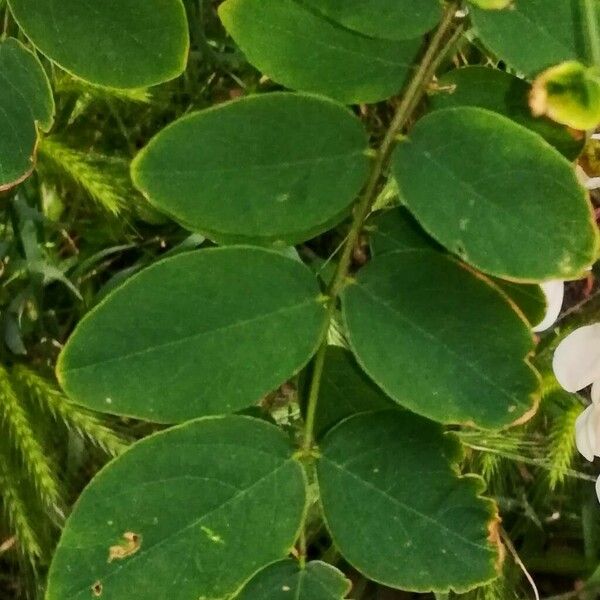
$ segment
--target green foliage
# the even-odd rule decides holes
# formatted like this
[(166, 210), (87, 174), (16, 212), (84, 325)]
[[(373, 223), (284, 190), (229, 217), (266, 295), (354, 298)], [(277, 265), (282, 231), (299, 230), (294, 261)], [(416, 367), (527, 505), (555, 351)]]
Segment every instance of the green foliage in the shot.
[(172, 577), (148, 578), (148, 572), (179, 574), (176, 593), (183, 597), (223, 598), (235, 592), (245, 580), (259, 569), (285, 556), (295, 541), (305, 510), (306, 483), (302, 466), (293, 456), (294, 449), (287, 437), (273, 425), (249, 417), (232, 416), (198, 420), (149, 438), (139, 443), (99, 474), (82, 495), (66, 527), (56, 553), (49, 577), (47, 600), (67, 600), (90, 597), (95, 589), (115, 598), (138, 596), (158, 600), (173, 592)]
[[(186, 253), (158, 263), (130, 280), (98, 306), (82, 321), (63, 352), (57, 367), (59, 380), (72, 399), (89, 408), (167, 423), (180, 422), (198, 415), (221, 414), (246, 408), (293, 376), (313, 354), (324, 327), (325, 307), (313, 276), (304, 265), (277, 252), (248, 247), (232, 247)], [(181, 318), (185, 314), (186, 327), (182, 329)], [(277, 288), (270, 287), (272, 281), (279, 281)]]
[(313, 7), (336, 22), (354, 31), (373, 37), (394, 40), (402, 40), (415, 38), (433, 28), (437, 23), (440, 17), (440, 4), (435, 0), (423, 0), (416, 5), (409, 0), (374, 0), (367, 5), (360, 0), (349, 0), (343, 3), (336, 0), (308, 0), (307, 4)]
[[(407, 141), (398, 146), (394, 159), (394, 171), (407, 206), (424, 228), (438, 241), (466, 262), (485, 272), (510, 280), (529, 282), (580, 277), (584, 269), (594, 262), (598, 251), (598, 232), (593, 221), (588, 198), (578, 182), (571, 164), (535, 134), (499, 115), (479, 108), (461, 107), (436, 111), (425, 117), (416, 125)], [(443, 212), (430, 200), (440, 187), (444, 190), (445, 202)]]
[(250, 62), (273, 80), (290, 88), (322, 94), (345, 103), (374, 102), (385, 99), (400, 89), (419, 50), (421, 38), (398, 41), (363, 36), (338, 25), (305, 6), (292, 0), (280, 0), (266, 4), (261, 0), (228, 0), (220, 7), (220, 16), (227, 30), (242, 49)]
[[(394, 251), (376, 258), (361, 271), (355, 284), (348, 286), (343, 295), (344, 314), (351, 347), (362, 367), (385, 392), (397, 402), (415, 412), (442, 423), (472, 423), (484, 428), (499, 428), (527, 418), (536, 403), (538, 384), (536, 375), (526, 360), (532, 349), (532, 340), (527, 325), (491, 284), (449, 258), (431, 250)], [(407, 366), (401, 370), (393, 368), (398, 362)]]
[(108, 454), (116, 454), (127, 448), (125, 440), (97, 418), (78, 411), (67, 403), (63, 394), (48, 381), (24, 365), (17, 364), (10, 370), (0, 366), (0, 480), (2, 484), (1, 504), (10, 530), (16, 534), (18, 552), (36, 570), (40, 561), (47, 561), (59, 526), (63, 523), (67, 487), (66, 482), (59, 479), (60, 464), (62, 460), (52, 450), (51, 439), (55, 424), (72, 430), (83, 439), (97, 446)]
[(342, 573), (330, 565), (319, 561), (309, 562), (305, 568), (300, 568), (297, 563), (291, 560), (287, 560), (273, 564), (257, 574), (244, 588), (239, 596), (237, 596), (238, 600), (287, 600), (291, 595), (297, 600), (344, 600), (351, 589), (351, 582), (346, 579)]
[[(557, 337), (550, 332), (537, 348), (529, 326), (541, 320), (547, 307), (539, 283), (583, 277), (598, 255), (598, 234), (589, 197), (572, 169), (586, 136), (551, 120), (573, 124), (543, 105), (544, 119), (530, 114), (546, 76), (563, 62), (600, 63), (600, 39), (593, 1), (472, 2), (480, 7), (438, 1), (232, 0), (108, 0), (102, 3), (0, 0), (3, 31), (0, 56), (22, 56), (0, 72), (12, 85), (0, 90), (0, 116), (16, 128), (0, 140), (0, 166), (19, 161), (0, 203), (0, 596), (53, 600), (238, 599), (374, 600), (396, 588), (403, 597), (483, 600), (527, 597), (520, 569), (531, 569), (548, 595), (586, 579), (590, 590), (600, 553), (591, 500), (593, 469), (577, 460), (572, 433), (582, 398), (556, 392), (548, 364)], [(568, 285), (569, 314), (594, 303), (583, 284)], [(594, 94), (587, 94), (590, 115), (600, 114)], [(48, 376), (55, 363), (61, 388)]]
[(589, 58), (588, 51), (586, 16), (584, 5), (587, 0), (521, 0), (502, 10), (486, 10), (474, 7), (471, 10), (476, 32), (489, 49), (512, 67), (528, 75), (535, 74), (556, 64), (569, 60), (579, 59), (585, 62)]
[[(496, 578), (498, 522), (493, 502), (477, 497), (483, 487), (481, 479), (457, 477), (454, 467), (461, 453), (458, 441), (444, 435), (440, 427), (407, 412), (385, 411), (351, 417), (333, 429), (323, 441), (317, 468), (324, 514), (336, 545), (351, 564), (371, 579), (399, 588), (420, 591), (467, 590), (482, 582)], [(356, 535), (357, 530), (372, 532), (369, 540)]]
[[(329, 229), (345, 216), (366, 179), (368, 168), (366, 135), (359, 121), (338, 104), (307, 95), (283, 93), (246, 98), (186, 117), (161, 132), (136, 158), (133, 165), (134, 181), (156, 207), (169, 213), (192, 229), (218, 241), (247, 241), (281, 246), (301, 242)], [(247, 122), (255, 123), (251, 129), (244, 127)]]
[(182, 0), (111, 0), (98, 5), (72, 0), (62, 1), (59, 6), (51, 0), (10, 0), (9, 5), (14, 17), (26, 34), (43, 53), (70, 73), (95, 84), (118, 88), (130, 88), (150, 86), (174, 78), (183, 71), (188, 49), (187, 24)]
[(122, 159), (100, 155), (92, 152), (84, 152), (71, 147), (62, 141), (53, 137), (47, 137), (42, 140), (39, 149), (42, 169), (46, 169), (48, 177), (57, 174), (63, 180), (71, 181), (83, 190), (104, 209), (115, 215), (123, 211), (135, 193), (128, 174), (128, 163)]
[(582, 151), (584, 144), (584, 136), (575, 134), (563, 126), (552, 121), (534, 117), (529, 106), (530, 85), (526, 81), (504, 71), (483, 66), (472, 66), (450, 71), (438, 80), (435, 91), (431, 96), (431, 105), (433, 109), (438, 109), (462, 106), (472, 106), (492, 111), (507, 117), (537, 133), (569, 159), (574, 160)]
[(28, 50), (16, 39), (11, 38), (0, 42), (0, 131), (0, 192), (15, 186), (32, 172), (35, 162), (35, 152), (38, 139), (37, 127), (47, 132), (52, 126), (54, 110), (53, 98), (48, 80), (42, 66), (33, 53)]

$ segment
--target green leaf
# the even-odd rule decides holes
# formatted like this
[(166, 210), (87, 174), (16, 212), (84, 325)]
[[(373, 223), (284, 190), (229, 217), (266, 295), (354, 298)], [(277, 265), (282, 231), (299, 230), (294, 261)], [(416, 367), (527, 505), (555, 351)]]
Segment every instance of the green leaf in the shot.
[(350, 345), (360, 364), (371, 378), (393, 399), (412, 411), (442, 423), (473, 423), (485, 429), (501, 428), (530, 417), (538, 395), (538, 377), (526, 359), (534, 347), (528, 325), (494, 286), (448, 256), (429, 250), (394, 251), (376, 258), (359, 272), (356, 282), (345, 290), (342, 298)]
[(528, 75), (534, 74), (561, 62), (576, 59), (587, 62), (588, 54), (585, 36), (586, 28), (583, 0), (517, 0), (504, 10), (487, 10), (471, 6), (470, 11), (476, 32), (487, 47), (510, 66)]
[(531, 325), (536, 325), (542, 322), (545, 315), (547, 307), (547, 303), (546, 298), (540, 286), (533, 284), (521, 284), (492, 277), (491, 281), (514, 302), (523, 313)]
[(219, 8), (220, 17), (227, 30), (253, 65), (275, 81), (289, 88), (319, 93), (346, 103), (373, 103), (390, 97), (401, 89), (422, 43), (421, 38), (399, 41), (370, 38), (344, 28), (293, 0), (226, 0)]
[(368, 221), (367, 228), (370, 234), (370, 245), (372, 256), (380, 256), (394, 251), (403, 250), (426, 249), (435, 250), (442, 249), (433, 239), (429, 237), (405, 207), (395, 207), (395, 208), (378, 212)]
[(392, 408), (397, 405), (381, 391), (365, 374), (363, 370), (359, 367), (350, 351), (338, 346), (329, 346), (327, 350), (324, 369), (322, 375), (314, 426), (315, 437), (319, 438), (334, 425), (338, 423), (347, 417), (359, 413)]
[(425, 33), (434, 27), (440, 18), (441, 14), (441, 4), (436, 0), (421, 0), (417, 3), (412, 0), (372, 0), (368, 2), (361, 0), (308, 0), (304, 3), (311, 6), (336, 22), (352, 30), (371, 37), (395, 40), (403, 40), (417, 37)]
[(170, 214), (191, 228), (221, 242), (249, 241), (281, 245), (299, 243), (327, 230), (349, 212), (350, 206), (364, 184), (368, 171), (369, 161), (366, 155), (368, 140), (361, 123), (346, 108), (331, 101), (311, 96), (288, 93), (274, 93), (230, 102), (181, 119), (158, 134), (134, 161), (132, 173), (135, 184), (157, 208)]
[(15, 20), (40, 51), (68, 72), (91, 83), (121, 89), (151, 86), (175, 78), (185, 69), (189, 45), (188, 29), (184, 6), (180, 0), (105, 0), (101, 2), (76, 0), (9, 0), (9, 5)]
[(325, 519), (336, 546), (347, 561), (368, 578), (391, 587), (420, 592), (453, 590), (462, 592), (495, 578), (499, 561), (498, 518), (495, 506), (491, 501), (480, 497), (483, 481), (473, 476), (459, 477), (457, 466), (462, 458), (461, 447), (454, 436), (445, 436), (439, 426), (404, 411), (385, 411), (351, 417), (332, 429), (320, 446), (321, 456), (317, 464), (317, 473)]
[(351, 582), (338, 570), (332, 566), (320, 561), (309, 562), (305, 568), (300, 568), (297, 562), (290, 560), (284, 560), (269, 566), (255, 576), (235, 599), (238, 600), (344, 600), (351, 589)]
[(474, 66), (452, 70), (439, 79), (437, 87), (439, 91), (430, 97), (430, 103), (435, 110), (460, 106), (471, 106), (490, 110), (505, 116), (535, 132), (542, 137), (570, 160), (574, 160), (581, 152), (586, 142), (583, 133), (576, 138), (574, 133), (566, 128), (547, 119), (532, 117), (529, 103), (530, 85), (525, 81), (507, 73), (496, 69), (478, 66)]
[[(369, 221), (370, 241), (371, 252), (373, 256), (381, 256), (387, 253), (399, 250), (426, 249), (442, 251), (441, 247), (425, 233), (405, 207), (398, 207), (393, 209), (379, 212)], [(546, 308), (546, 298), (539, 285), (531, 284), (520, 284), (493, 277), (489, 279), (504, 292), (523, 312), (530, 324), (534, 325), (541, 322), (545, 314)]]
[(49, 81), (41, 64), (35, 55), (14, 38), (9, 38), (0, 44), (0, 191), (10, 189), (28, 177), (33, 170), (35, 162), (35, 153), (38, 140), (38, 127), (45, 132), (52, 127), (54, 116), (54, 102)]
[(419, 121), (406, 141), (395, 150), (393, 170), (406, 205), (427, 232), (448, 249), (482, 271), (511, 280), (529, 282), (580, 277), (595, 260), (598, 252), (598, 234), (587, 193), (578, 182), (572, 165), (536, 134), (502, 116), (479, 108), (459, 107), (433, 112)]
[(292, 456), (294, 450), (284, 433), (264, 421), (238, 416), (198, 420), (152, 436), (136, 444), (97, 475), (80, 497), (66, 525), (52, 563), (46, 600), (87, 600), (98, 597), (114, 600), (150, 600), (230, 597), (249, 577), (268, 564), (286, 556), (295, 541), (305, 512), (306, 486), (303, 468)]
[(162, 422), (176, 422), (203, 415), (231, 412), (253, 405), (296, 373), (310, 358), (316, 349), (325, 326), (326, 311), (314, 276), (303, 264), (273, 251), (247, 247), (229, 247), (189, 252), (161, 261), (131, 278), (97, 306), (81, 321), (59, 358), (57, 373), (63, 388), (73, 401), (92, 409)]

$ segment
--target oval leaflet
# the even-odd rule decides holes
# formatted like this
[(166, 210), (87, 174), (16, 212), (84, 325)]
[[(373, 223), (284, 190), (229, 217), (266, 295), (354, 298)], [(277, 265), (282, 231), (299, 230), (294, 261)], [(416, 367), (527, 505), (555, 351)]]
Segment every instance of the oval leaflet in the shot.
[(228, 597), (259, 569), (286, 556), (296, 540), (306, 507), (306, 483), (303, 468), (292, 456), (293, 448), (285, 434), (265, 421), (238, 416), (202, 419), (156, 434), (137, 443), (101, 471), (81, 495), (65, 527), (51, 566), (46, 600), (88, 600), (95, 595), (118, 600), (144, 599), (161, 600), (176, 593), (177, 598)]
[(159, 262), (131, 278), (96, 307), (81, 321), (60, 356), (56, 371), (63, 388), (74, 402), (96, 410), (162, 422), (179, 422), (199, 416), (232, 412), (254, 405), (266, 394), (275, 389), (298, 371), (314, 353), (325, 325), (325, 310), (315, 278), (302, 263), (273, 251), (247, 247), (229, 247), (188, 252)]
[(290, 245), (311, 238), (335, 225), (349, 210), (365, 181), (368, 169), (368, 141), (361, 123), (344, 107), (326, 99), (291, 93), (274, 93), (260, 96), (253, 96), (214, 107), (179, 120), (158, 134), (133, 162), (132, 173), (134, 183), (156, 207), (170, 214), (190, 228), (220, 242), (249, 241), (265, 244)]

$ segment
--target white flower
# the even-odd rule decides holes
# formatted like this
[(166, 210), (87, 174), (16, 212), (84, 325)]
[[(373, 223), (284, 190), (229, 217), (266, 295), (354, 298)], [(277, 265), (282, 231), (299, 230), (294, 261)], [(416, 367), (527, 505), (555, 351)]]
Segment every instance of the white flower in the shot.
[[(595, 456), (600, 456), (600, 323), (578, 328), (561, 342), (555, 352), (553, 360), (553, 368), (557, 379), (561, 386), (570, 392), (576, 392), (592, 384), (591, 393), (592, 402), (577, 418), (575, 428), (576, 445), (579, 452), (589, 461), (593, 461)], [(596, 491), (600, 501), (600, 477), (596, 484)]]
[(542, 291), (543, 291), (546, 298), (547, 306), (545, 315), (542, 321), (532, 328), (534, 332), (541, 332), (550, 328), (558, 318), (562, 307), (564, 296), (564, 282), (561, 280), (552, 280), (541, 284)]
[(579, 415), (576, 421), (576, 443), (578, 451), (589, 461), (592, 462), (595, 456), (600, 456), (600, 406), (596, 403), (592, 403)]
[(579, 328), (574, 331), (563, 340), (556, 349), (553, 360), (553, 367), (557, 380), (563, 388), (570, 392), (576, 392), (592, 384), (592, 397), (600, 400), (600, 323)]

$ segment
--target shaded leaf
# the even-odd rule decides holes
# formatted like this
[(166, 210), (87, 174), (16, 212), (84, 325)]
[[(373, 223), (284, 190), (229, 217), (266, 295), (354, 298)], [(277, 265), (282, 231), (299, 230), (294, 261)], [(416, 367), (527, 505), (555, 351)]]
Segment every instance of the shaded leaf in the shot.
[(300, 568), (297, 562), (292, 560), (286, 560), (271, 565), (260, 572), (250, 581), (236, 598), (238, 600), (343, 600), (350, 591), (351, 583), (341, 572), (334, 567), (321, 561), (309, 562), (304, 569)]
[[(457, 464), (462, 458), (460, 445), (454, 437), (445, 436), (439, 426), (405, 411), (385, 411), (351, 417), (332, 430), (323, 440), (317, 471), (325, 519), (336, 546), (347, 561), (368, 578), (391, 587), (415, 591), (465, 591), (495, 578), (499, 561), (498, 522), (497, 510), (492, 501), (479, 497), (484, 483), (477, 477), (458, 477)], [(367, 537), (356, 532), (370, 532)]]
[(198, 420), (152, 436), (134, 445), (95, 477), (80, 497), (62, 535), (49, 574), (47, 600), (88, 600), (96, 596), (114, 600), (141, 598), (150, 600), (228, 597), (259, 569), (287, 555), (297, 536), (305, 512), (306, 486), (303, 468), (292, 458), (293, 448), (285, 435), (275, 427), (263, 421), (239, 416)]
[(421, 39), (394, 41), (366, 37), (335, 24), (294, 0), (277, 0), (266, 3), (262, 0), (226, 0), (219, 8), (220, 17), (227, 30), (246, 55), (249, 62), (275, 81), (289, 88), (319, 93), (346, 103), (370, 103), (389, 98), (401, 89), (421, 45)]
[(53, 0), (8, 0), (14, 19), (39, 50), (68, 72), (89, 82), (108, 87), (121, 88), (145, 87), (173, 79), (185, 69), (189, 44), (186, 14), (181, 0), (105, 0), (98, 2), (75, 0), (63, 0), (58, 3)]
[(281, 385), (307, 362), (316, 348), (325, 325), (325, 310), (315, 278), (303, 264), (272, 251), (246, 247), (230, 247), (189, 252), (161, 261), (131, 278), (93, 309), (80, 323), (60, 356), (57, 369), (59, 379), (68, 396), (77, 403), (96, 410), (133, 416), (161, 422), (175, 422), (202, 415), (232, 412), (255, 404), (266, 394)]
[(381, 391), (366, 375), (356, 362), (351, 352), (344, 348), (337, 346), (328, 346), (315, 417), (314, 429), (316, 438), (321, 436), (334, 425), (347, 417), (359, 413), (392, 408), (397, 405)]
[(534, 74), (563, 61), (578, 59), (585, 62), (588, 57), (585, 36), (586, 28), (583, 4), (584, 0), (518, 0), (504, 10), (485, 10), (474, 6), (469, 10), (477, 33), (488, 48), (512, 67), (528, 75)]
[(330, 228), (346, 214), (365, 181), (369, 163), (366, 153), (368, 141), (361, 123), (344, 107), (328, 100), (292, 93), (276, 93), (251, 97), (218, 106), (181, 119), (157, 135), (135, 160), (132, 171), (135, 184), (157, 208), (170, 214), (190, 227), (217, 241), (248, 240), (279, 245), (304, 241)]
[(540, 286), (535, 284), (522, 284), (491, 277), (492, 282), (502, 290), (520, 309), (531, 325), (536, 325), (542, 322), (545, 315), (547, 307), (547, 303), (546, 298)]
[(328, 17), (347, 28), (365, 35), (383, 39), (402, 40), (414, 38), (427, 32), (435, 26), (441, 15), (441, 4), (436, 0), (419, 0), (418, 4), (411, 0), (372, 0), (368, 2), (361, 0), (307, 0), (306, 4), (313, 7)]
[(34, 167), (36, 149), (38, 141), (38, 127), (45, 132), (52, 127), (54, 115), (54, 102), (49, 81), (41, 64), (36, 56), (15, 39), (9, 38), (0, 44), (0, 191), (6, 190), (16, 185), (30, 175)]
[(370, 246), (373, 256), (380, 256), (394, 251), (420, 249), (441, 250), (440, 246), (426, 233), (406, 208), (402, 207), (397, 207), (392, 209), (381, 211), (375, 214), (368, 222), (367, 228), (370, 234)]
[(535, 132), (552, 145), (570, 160), (574, 160), (581, 152), (585, 143), (585, 135), (578, 136), (564, 127), (544, 118), (533, 117), (529, 105), (530, 85), (525, 81), (498, 69), (475, 66), (450, 71), (438, 80), (438, 92), (430, 97), (432, 108), (437, 109), (464, 106), (478, 107), (496, 112), (509, 118)]
[(504, 117), (486, 110), (470, 107), (458, 107), (433, 112), (419, 121), (406, 142), (399, 145), (395, 152), (393, 169), (406, 205), (427, 232), (448, 249), (482, 271), (507, 279), (529, 282), (580, 277), (595, 260), (598, 250), (598, 236), (588, 195), (578, 182), (572, 165), (537, 135)]
[(374, 381), (399, 404), (417, 413), (442, 423), (473, 423), (482, 428), (499, 428), (529, 417), (537, 400), (539, 384), (535, 371), (525, 360), (534, 347), (528, 325), (495, 287), (449, 257), (430, 250), (394, 251), (376, 258), (359, 273), (355, 284), (346, 289), (342, 298), (350, 345), (360, 364)]
[[(426, 249), (443, 251), (443, 248), (427, 235), (405, 207), (398, 207), (393, 209), (377, 213), (369, 222), (368, 227), (370, 234), (371, 253), (375, 256), (381, 256), (387, 253), (399, 250)], [(504, 292), (523, 312), (530, 324), (534, 325), (541, 322), (545, 314), (546, 308), (546, 298), (539, 285), (531, 284), (521, 284), (490, 276), (490, 280)]]

